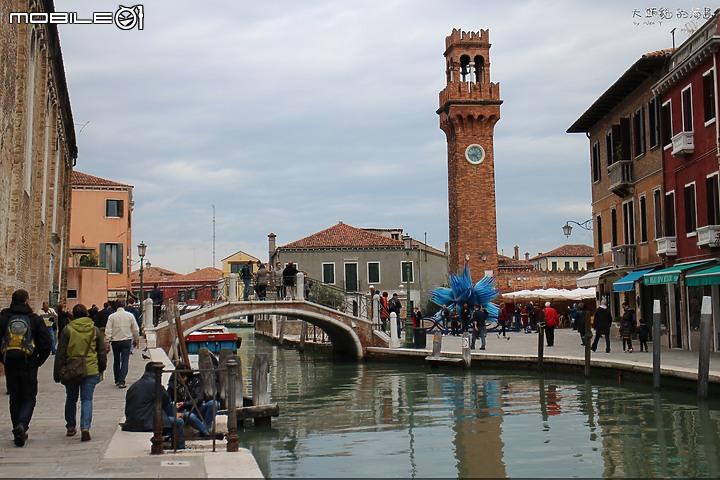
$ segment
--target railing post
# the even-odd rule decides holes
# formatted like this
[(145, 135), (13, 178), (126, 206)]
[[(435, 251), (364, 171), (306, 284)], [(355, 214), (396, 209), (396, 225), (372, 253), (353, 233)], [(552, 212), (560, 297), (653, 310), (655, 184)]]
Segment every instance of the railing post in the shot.
[(294, 299), (297, 300), (304, 300), (305, 296), (305, 286), (304, 281), (305, 277), (303, 273), (299, 272), (296, 276), (296, 287), (295, 289), (296, 293)]
[(228, 288), (228, 301), (233, 302), (237, 301), (237, 273), (231, 273), (229, 277)]
[(396, 312), (392, 312), (389, 319), (390, 325), (390, 335), (389, 348), (400, 348), (400, 343), (398, 335), (397, 324), (397, 317)]
[(162, 373), (164, 366), (163, 364), (159, 362), (153, 365), (153, 370), (155, 382), (154, 389), (154, 403), (153, 426), (153, 435), (151, 439), (151, 454), (163, 454), (164, 452), (163, 439), (164, 441), (163, 432), (162, 391)]
[(236, 391), (236, 384), (238, 372), (238, 364), (237, 359), (233, 356), (229, 357), (226, 364), (228, 380), (227, 385), (227, 396), (226, 400), (227, 404), (228, 420), (227, 452), (238, 452), (237, 420)]

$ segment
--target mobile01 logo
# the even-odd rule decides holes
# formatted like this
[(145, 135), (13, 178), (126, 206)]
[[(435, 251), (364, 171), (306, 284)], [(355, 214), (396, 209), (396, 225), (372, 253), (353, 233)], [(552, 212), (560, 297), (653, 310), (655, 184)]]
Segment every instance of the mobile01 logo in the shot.
[(77, 12), (11, 12), (9, 15), (9, 24), (15, 24), (113, 24), (118, 28), (125, 31), (135, 29), (144, 30), (144, 5), (136, 5), (129, 7), (119, 5), (118, 9), (114, 12), (93, 12), (89, 18), (81, 18)]

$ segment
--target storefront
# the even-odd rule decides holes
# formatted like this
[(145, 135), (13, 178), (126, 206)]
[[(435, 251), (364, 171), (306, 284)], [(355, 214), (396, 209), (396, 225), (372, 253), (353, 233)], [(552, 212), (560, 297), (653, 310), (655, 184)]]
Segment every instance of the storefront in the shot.
[[(720, 350), (720, 265), (715, 265), (711, 267), (686, 275), (686, 281), (690, 303), (690, 341), (691, 345), (698, 345), (700, 328), (700, 308), (702, 305), (702, 296), (711, 296), (712, 314), (712, 323), (711, 332), (712, 336), (711, 349), (716, 352)], [(694, 311), (694, 306), (697, 306), (697, 312)]]
[(652, 286), (645, 286), (642, 280), (644, 275), (653, 271), (653, 268), (646, 268), (633, 271), (613, 283), (613, 292), (618, 295), (617, 302), (621, 304), (625, 301), (634, 309), (638, 320), (644, 317), (650, 329), (652, 328)]

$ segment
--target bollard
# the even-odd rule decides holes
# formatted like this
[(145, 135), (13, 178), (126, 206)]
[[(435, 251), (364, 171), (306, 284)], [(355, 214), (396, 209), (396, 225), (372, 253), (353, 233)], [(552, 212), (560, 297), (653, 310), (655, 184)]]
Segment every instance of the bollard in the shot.
[(544, 368), (543, 362), (544, 352), (544, 323), (540, 322), (537, 324), (538, 332), (538, 364), (537, 366), (538, 372), (542, 372)]
[(660, 378), (661, 344), (661, 315), (660, 300), (654, 300), (653, 305), (653, 386), (656, 390), (660, 388)]
[[(164, 452), (163, 439), (164, 441), (163, 432), (162, 389), (162, 373), (164, 366), (161, 362), (156, 362), (153, 367), (154, 379), (155, 377), (154, 400), (153, 429), (153, 435), (151, 439), (151, 454), (163, 454)], [(172, 438), (175, 439), (175, 435), (173, 434)]]
[(708, 389), (710, 360), (712, 311), (711, 306), (711, 297), (704, 295), (701, 309), (700, 342), (698, 370), (698, 387), (697, 394), (699, 399), (704, 400), (708, 398)]
[(390, 323), (390, 335), (389, 348), (400, 348), (400, 341), (398, 336), (397, 323), (397, 316), (395, 312), (391, 312), (389, 321)]
[(231, 273), (229, 277), (228, 288), (228, 302), (235, 302), (238, 300), (237, 289), (237, 273)]
[(442, 336), (441, 332), (435, 332), (433, 338), (433, 343), (432, 356), (435, 357), (439, 357), (441, 354), (442, 340)]
[[(252, 394), (253, 406), (270, 405), (269, 382), (269, 374), (270, 366), (268, 353), (256, 354), (254, 360), (252, 368)], [(254, 426), (270, 426), (270, 417), (264, 418), (254, 418)]]
[(462, 357), (465, 367), (469, 368), (471, 364), (471, 359), (470, 338), (470, 334), (466, 332), (462, 337)]
[(304, 300), (305, 296), (305, 277), (303, 273), (299, 272), (296, 276), (296, 283), (294, 300)]
[(591, 345), (593, 340), (591, 319), (589, 314), (585, 311), (585, 334), (583, 335), (583, 339), (585, 346), (585, 357), (584, 374), (586, 378), (589, 378), (591, 374)]
[(227, 389), (227, 399), (228, 424), (227, 447), (227, 452), (238, 452), (237, 420), (236, 389), (236, 381), (238, 373), (238, 364), (237, 360), (234, 356), (230, 356), (226, 364), (228, 380)]

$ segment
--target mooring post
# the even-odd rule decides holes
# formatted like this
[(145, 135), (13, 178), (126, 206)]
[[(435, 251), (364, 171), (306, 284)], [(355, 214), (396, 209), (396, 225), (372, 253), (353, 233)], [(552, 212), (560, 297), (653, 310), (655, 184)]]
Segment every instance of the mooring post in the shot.
[(279, 344), (282, 345), (284, 341), (285, 328), (286, 324), (287, 317), (283, 316), (280, 322), (279, 332), (278, 339)]
[(306, 321), (302, 321), (301, 324), (300, 339), (298, 347), (299, 352), (300, 351), (304, 351), (305, 349), (305, 345), (308, 325)]
[(433, 343), (432, 356), (435, 357), (439, 357), (441, 354), (442, 340), (442, 336), (441, 332), (435, 332), (433, 338)]
[[(263, 353), (255, 355), (252, 371), (252, 394), (253, 406), (267, 405), (270, 404), (270, 398), (268, 385), (269, 377), (269, 371), (270, 367), (268, 354)], [(257, 426), (270, 425), (270, 417), (264, 418), (255, 418), (253, 423)]]
[[(164, 452), (163, 439), (164, 441), (163, 432), (162, 391), (162, 373), (164, 366), (161, 362), (156, 362), (153, 366), (153, 371), (155, 383), (154, 388), (154, 402), (153, 425), (153, 435), (151, 439), (151, 454), (163, 454)], [(173, 424), (173, 439), (175, 438)]]
[(228, 423), (227, 448), (227, 452), (238, 452), (237, 420), (236, 389), (236, 383), (239, 366), (237, 360), (234, 356), (230, 356), (226, 364), (228, 381), (227, 388), (227, 401)]
[(466, 368), (469, 368), (471, 364), (471, 359), (470, 338), (470, 334), (467, 332), (465, 332), (462, 337), (462, 356), (463, 362)]
[(538, 372), (542, 372), (544, 368), (543, 362), (544, 358), (544, 323), (538, 323), (537, 327), (538, 329), (538, 361), (537, 366)]
[(592, 325), (589, 313), (585, 311), (585, 328), (583, 336), (583, 340), (585, 351), (585, 359), (584, 374), (587, 379), (591, 376), (591, 353), (592, 331)]
[(698, 387), (697, 394), (699, 399), (704, 400), (708, 398), (709, 382), (710, 355), (711, 341), (711, 326), (712, 318), (711, 297), (707, 296), (703, 296), (701, 311), (700, 338), (699, 360), (698, 367)]
[(660, 300), (656, 299), (653, 303), (653, 385), (654, 389), (660, 389), (660, 372), (661, 350), (661, 315)]

